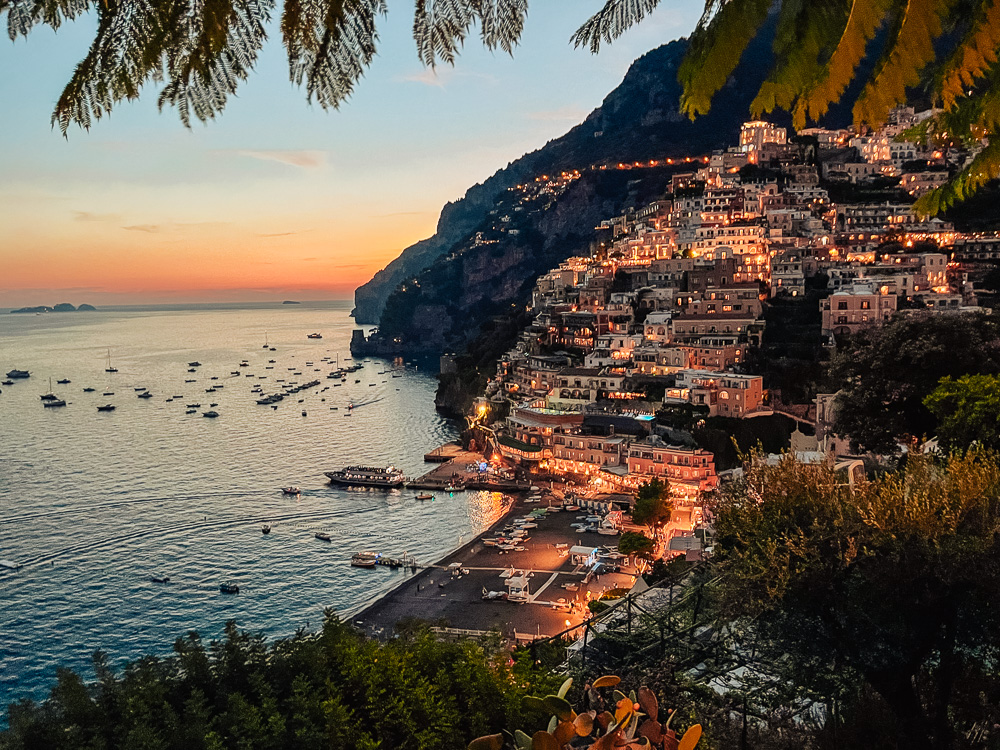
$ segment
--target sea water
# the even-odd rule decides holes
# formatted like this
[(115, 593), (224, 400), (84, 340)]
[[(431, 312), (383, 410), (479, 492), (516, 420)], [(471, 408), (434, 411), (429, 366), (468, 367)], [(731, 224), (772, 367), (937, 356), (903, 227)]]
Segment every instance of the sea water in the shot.
[[(115, 664), (146, 654), (168, 654), (175, 639), (194, 629), (207, 639), (218, 636), (227, 620), (273, 638), (320, 625), (325, 607), (346, 616), (411, 574), (401, 570), (351, 568), (350, 556), (363, 548), (430, 563), (497, 520), (504, 500), (493, 493), (437, 493), (434, 501), (416, 501), (414, 492), (333, 488), (322, 473), (352, 464), (395, 465), (412, 477), (426, 470), (422, 454), (457, 436), (457, 428), (434, 412), (435, 372), (376, 359), (349, 361), (350, 305), (347, 301), (296, 305), (194, 306), (33, 315), (0, 312), (0, 375), (14, 368), (31, 371), (31, 377), (0, 388), (0, 558), (23, 565), (17, 572), (0, 571), (0, 705), (25, 697), (42, 698), (54, 682), (57, 667), (70, 667), (89, 677), (91, 653), (101, 648)], [(264, 394), (316, 379), (321, 385), (284, 398), (275, 409), (255, 402)], [(363, 365), (343, 383), (326, 377), (336, 366)], [(68, 402), (66, 407), (46, 408), (38, 396), (47, 393), (51, 391)], [(239, 585), (238, 596), (219, 592), (223, 581)], [(299, 497), (281, 494), (285, 485), (302, 488)], [(319, 530), (332, 536), (329, 543), (314, 538)], [(117, 406), (114, 412), (97, 412), (107, 402)], [(154, 396), (141, 400), (142, 387)]]

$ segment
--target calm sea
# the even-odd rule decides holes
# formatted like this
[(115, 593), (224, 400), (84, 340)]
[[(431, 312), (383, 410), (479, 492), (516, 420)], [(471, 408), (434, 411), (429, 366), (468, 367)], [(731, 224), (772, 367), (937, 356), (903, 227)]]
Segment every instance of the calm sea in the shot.
[[(335, 490), (322, 473), (348, 464), (397, 465), (410, 476), (424, 472), (423, 453), (458, 434), (433, 409), (434, 373), (411, 365), (397, 371), (384, 360), (358, 360), (364, 367), (341, 385), (326, 377), (337, 361), (346, 366), (352, 325), (347, 301), (296, 305), (222, 306), (31, 315), (0, 314), (0, 375), (14, 368), (30, 370), (31, 378), (0, 389), (0, 558), (24, 564), (18, 572), (0, 572), (0, 703), (46, 694), (60, 665), (89, 674), (90, 654), (100, 647), (116, 662), (148, 653), (167, 654), (174, 640), (191, 629), (214, 638), (230, 618), (243, 628), (276, 637), (319, 624), (325, 607), (347, 615), (402, 580), (403, 571), (351, 569), (350, 556), (360, 549), (414, 555), (419, 562), (430, 563), (494, 521), (502, 510), (502, 498), (490, 493), (439, 494), (433, 502), (417, 502), (412, 491)], [(255, 385), (270, 394), (286, 384), (316, 380), (322, 384), (285, 399), (276, 409), (256, 404)], [(64, 408), (44, 408), (39, 396), (49, 392), (49, 378), (54, 393), (69, 403)], [(218, 585), (226, 580), (239, 584), (239, 595), (222, 595)], [(301, 497), (282, 496), (281, 486), (300, 486)], [(331, 534), (331, 544), (315, 539), (317, 530)], [(97, 405), (116, 404), (115, 412), (98, 413)], [(221, 415), (214, 420), (201, 415), (211, 407)], [(153, 577), (170, 576), (167, 585), (150, 582)], [(267, 537), (260, 532), (265, 521), (274, 529)], [(109, 356), (118, 373), (105, 373)], [(143, 387), (154, 397), (137, 398)], [(203, 363), (190, 374), (188, 362)], [(187, 404), (201, 404), (188, 415)]]

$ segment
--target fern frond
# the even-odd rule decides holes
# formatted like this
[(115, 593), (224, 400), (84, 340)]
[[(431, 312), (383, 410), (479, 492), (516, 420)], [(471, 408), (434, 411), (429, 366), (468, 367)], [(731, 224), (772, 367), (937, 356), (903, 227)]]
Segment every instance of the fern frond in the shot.
[(842, 21), (842, 11), (836, 4), (828, 3), (816, 4), (807, 0), (786, 0), (782, 4), (773, 47), (777, 60), (774, 70), (762, 85), (751, 105), (751, 113), (755, 118), (779, 108), (791, 112), (798, 97), (813, 85), (822, 73), (821, 56), (837, 42), (836, 30)]
[(386, 12), (385, 0), (294, 0), (285, 5), (282, 26), (292, 79), (297, 85), (305, 85), (308, 99), (316, 102), (324, 108), (338, 107), (353, 91), (354, 86), (370, 64), (376, 52), (377, 35), (376, 18)]
[(796, 128), (804, 127), (808, 119), (818, 121), (828, 110), (831, 103), (838, 101), (853, 78), (859, 64), (864, 57), (869, 43), (892, 9), (892, 0), (851, 0), (849, 13), (840, 38), (825, 67), (824, 75), (798, 100), (793, 115)]
[(942, 23), (951, 10), (952, 0), (908, 0), (902, 18), (881, 69), (869, 80), (855, 104), (853, 113), (855, 124), (866, 123), (875, 127), (884, 123), (891, 108), (906, 101), (906, 89), (919, 84), (922, 70), (935, 58), (934, 42), (943, 33)]
[(739, 62), (748, 44), (756, 35), (767, 16), (771, 4), (770, 0), (731, 0), (725, 2), (715, 15), (709, 18), (704, 17), (692, 37), (689, 49), (679, 69), (678, 78), (683, 86), (681, 109), (692, 119), (709, 111), (712, 97), (726, 82)]
[(945, 109), (953, 108), (956, 100), (964, 95), (968, 88), (985, 76), (989, 68), (997, 61), (1000, 48), (1000, 0), (992, 0), (982, 11), (970, 30), (945, 63), (939, 77), (938, 91)]
[(579, 28), (570, 39), (575, 47), (587, 46), (593, 53), (598, 52), (602, 42), (610, 43), (640, 21), (659, 5), (659, 0), (606, 0), (605, 5)]
[(1000, 137), (1000, 131), (993, 131), (991, 139), (966, 168), (944, 185), (920, 197), (914, 205), (913, 212), (925, 217), (936, 215), (950, 207), (967, 199), (988, 182), (1000, 176)]
[(12, 41), (19, 36), (26, 36), (36, 24), (42, 24), (58, 29), (63, 22), (74, 19), (91, 9), (92, 5), (91, 0), (0, 0), (0, 15), (7, 11), (8, 17), (8, 34)]
[(481, 35), (482, 43), (489, 49), (494, 49), (498, 47), (508, 54), (512, 54), (514, 48), (518, 43), (523, 32), (528, 9), (528, 0), (482, 0), (480, 14)]

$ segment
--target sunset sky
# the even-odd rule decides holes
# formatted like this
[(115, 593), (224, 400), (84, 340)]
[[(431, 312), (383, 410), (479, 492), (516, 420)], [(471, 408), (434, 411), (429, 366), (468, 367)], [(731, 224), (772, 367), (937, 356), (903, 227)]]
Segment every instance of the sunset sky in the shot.
[(440, 207), (514, 159), (579, 123), (620, 81), (631, 61), (648, 49), (692, 31), (703, 4), (696, 0), (665, 0), (656, 13), (598, 56), (570, 47), (569, 36), (602, 2), (598, 0), (533, 0), (524, 39), (514, 58), (486, 52), (471, 39), (456, 67), (427, 71), (418, 63), (411, 34), (413, 0), (389, 0), (389, 15), (382, 19), (380, 53), (351, 100), (337, 112), (306, 104), (304, 93), (287, 82), (287, 63), (275, 28), (251, 78), (217, 121), (185, 130), (172, 109), (157, 113), (155, 89), (96, 123), (89, 132), (73, 129), (66, 140), (48, 124), (53, 104), (92, 39), (93, 19), (67, 24), (57, 34), (41, 26), (26, 40), (0, 42), (0, 127), (7, 141), (0, 155), (0, 307), (58, 303), (131, 304), (159, 302), (345, 298), (408, 245), (433, 233)]

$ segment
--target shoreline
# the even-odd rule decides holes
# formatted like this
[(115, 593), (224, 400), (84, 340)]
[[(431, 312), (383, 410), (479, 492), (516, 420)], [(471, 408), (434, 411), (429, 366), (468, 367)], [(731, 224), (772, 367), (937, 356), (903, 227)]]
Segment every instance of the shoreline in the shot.
[(372, 602), (362, 605), (360, 609), (353, 609), (344, 612), (344, 621), (353, 624), (357, 618), (367, 618), (386, 608), (389, 599), (399, 593), (401, 589), (411, 584), (419, 583), (421, 578), (428, 578), (434, 571), (443, 569), (459, 556), (470, 552), (475, 545), (480, 544), (485, 537), (503, 526), (509, 517), (521, 502), (522, 498), (514, 497), (510, 505), (494, 523), (467, 542), (463, 542), (436, 561), (427, 565), (418, 566), (418, 572), (414, 573), (398, 582), (381, 594)]

